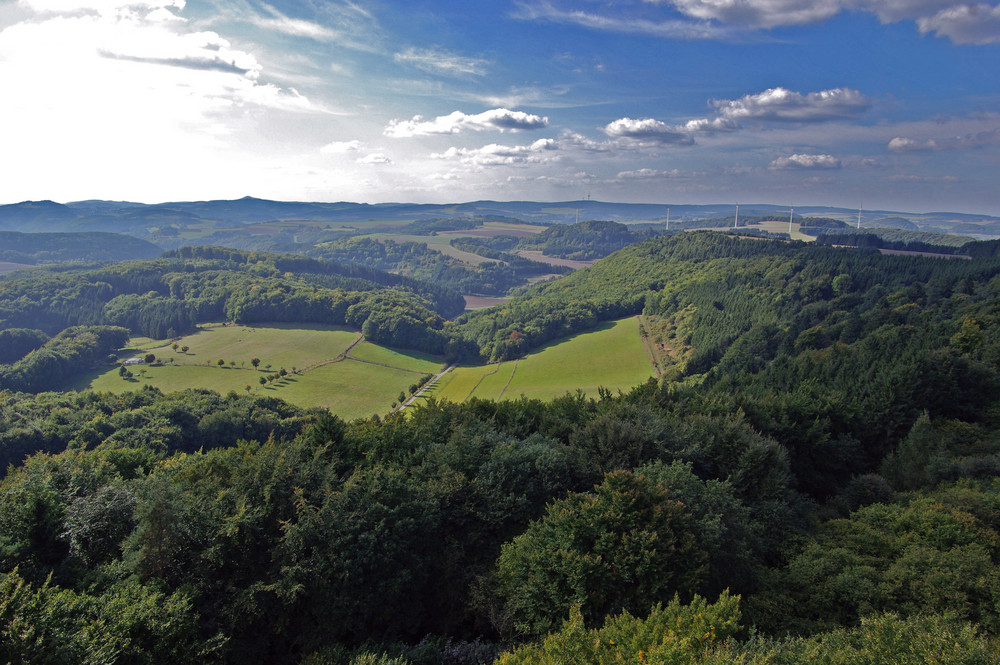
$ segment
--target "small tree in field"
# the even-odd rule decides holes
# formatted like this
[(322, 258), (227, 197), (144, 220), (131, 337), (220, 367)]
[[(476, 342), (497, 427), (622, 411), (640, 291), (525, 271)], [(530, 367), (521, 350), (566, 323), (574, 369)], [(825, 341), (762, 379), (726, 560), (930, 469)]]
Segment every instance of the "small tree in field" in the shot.
[(217, 364), (219, 367), (223, 367), (225, 364), (225, 362), (222, 358), (218, 359)]
[(259, 357), (252, 357), (251, 362), (252, 366), (256, 369), (260, 365), (261, 361)]

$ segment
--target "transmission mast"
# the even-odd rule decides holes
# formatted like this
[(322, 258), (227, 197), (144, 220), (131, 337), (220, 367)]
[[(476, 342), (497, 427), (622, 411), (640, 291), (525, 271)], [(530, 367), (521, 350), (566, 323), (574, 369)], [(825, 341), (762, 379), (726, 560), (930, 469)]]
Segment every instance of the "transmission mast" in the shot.
[(790, 238), (792, 234), (792, 229), (794, 212), (794, 208), (791, 208), (790, 211), (789, 223), (789, 227), (788, 231)]
[(734, 230), (736, 229), (738, 225), (739, 209), (739, 205), (737, 202), (736, 207), (736, 212), (734, 222)]

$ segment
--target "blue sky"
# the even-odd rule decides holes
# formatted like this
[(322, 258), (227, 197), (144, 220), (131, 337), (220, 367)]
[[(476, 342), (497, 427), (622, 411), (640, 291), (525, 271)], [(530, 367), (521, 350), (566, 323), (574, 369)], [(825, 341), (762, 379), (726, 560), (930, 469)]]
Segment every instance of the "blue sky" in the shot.
[(599, 200), (668, 203), (769, 203), (1000, 214), (1000, 6), (944, 0), (581, 0), (373, 1), (1, 0), (0, 5), (0, 203), (37, 199), (69, 201), (93, 198), (150, 202), (254, 196), (286, 200), (451, 202), (480, 199)]

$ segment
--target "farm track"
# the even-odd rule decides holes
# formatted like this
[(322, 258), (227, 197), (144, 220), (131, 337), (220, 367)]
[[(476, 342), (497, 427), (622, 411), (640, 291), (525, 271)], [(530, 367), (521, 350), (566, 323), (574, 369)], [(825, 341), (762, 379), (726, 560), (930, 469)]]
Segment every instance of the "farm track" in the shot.
[[(359, 334), (357, 338), (351, 343), (351, 345), (340, 354), (333, 359), (329, 359), (315, 363), (299, 370), (298, 373), (304, 373), (326, 365), (342, 361), (348, 358), (362, 362), (367, 362), (354, 358), (349, 355), (351, 350), (361, 342), (364, 341), (364, 336)], [(372, 363), (376, 365), (380, 363)]]
[(504, 386), (500, 391), (496, 399), (499, 401), (503, 396), (513, 379), (516, 373), (518, 365), (520, 358), (514, 360), (514, 366), (506, 384)]
[(439, 373), (432, 375), (432, 378), (405, 401), (397, 407), (397, 411), (401, 411), (407, 407), (412, 405), (414, 401), (420, 397), (423, 393), (437, 383), (438, 380), (458, 366), (458, 363), (453, 363)]
[[(648, 336), (643, 334), (640, 331), (639, 336), (646, 350), (648, 358), (657, 378), (660, 378), (662, 374), (659, 364), (656, 359), (656, 356), (652, 347)], [(639, 322), (641, 327), (641, 319), (638, 315), (636, 318)]]
[(497, 373), (501, 367), (502, 363), (498, 362), (493, 370), (482, 375), (473, 387), (462, 401), (463, 403), (469, 399), (473, 395), (475, 391), (486, 377)]

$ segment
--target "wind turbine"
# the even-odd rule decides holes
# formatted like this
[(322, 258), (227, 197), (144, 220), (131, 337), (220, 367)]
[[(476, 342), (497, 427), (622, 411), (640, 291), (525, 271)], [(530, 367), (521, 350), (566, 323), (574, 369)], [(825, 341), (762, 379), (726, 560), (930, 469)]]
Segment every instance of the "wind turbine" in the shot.
[(738, 224), (739, 209), (739, 205), (737, 202), (736, 207), (736, 212), (734, 222), (734, 230), (737, 228)]
[(791, 208), (790, 211), (789, 224), (789, 228), (788, 233), (791, 238), (793, 221), (794, 212), (794, 208)]

